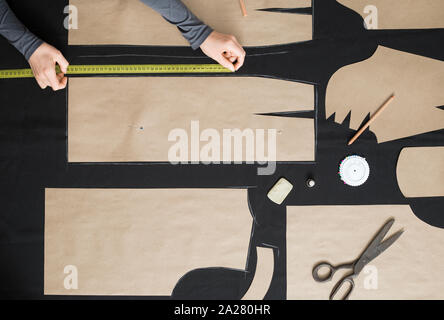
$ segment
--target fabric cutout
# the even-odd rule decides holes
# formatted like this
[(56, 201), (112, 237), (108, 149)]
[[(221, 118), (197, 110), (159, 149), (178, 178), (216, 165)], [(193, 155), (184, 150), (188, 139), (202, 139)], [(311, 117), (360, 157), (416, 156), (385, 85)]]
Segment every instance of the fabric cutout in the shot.
[(444, 196), (444, 147), (418, 147), (416, 148), (404, 148), (401, 152), (398, 160), (397, 169), (397, 176), (399, 187), (405, 197), (437, 197)]
[(253, 280), (248, 290), (242, 299), (243, 300), (262, 300), (265, 296), (270, 286), (273, 277), (274, 269), (274, 256), (272, 248), (257, 247), (257, 260), (256, 269)]
[(247, 271), (227, 268), (212, 267), (193, 270), (189, 272), (180, 278), (171, 294), (171, 299), (176, 300), (240, 300), (242, 297), (242, 293), (240, 288), (249, 283), (247, 277)]
[(433, 28), (444, 28), (444, 2), (440, 0), (371, 0), (336, 0), (341, 4), (355, 11), (365, 19), (375, 13), (377, 21), (377, 29), (410, 29)]
[[(46, 189), (45, 218), (44, 293), (52, 295), (170, 295), (179, 279), (188, 272), (198, 268), (221, 267), (244, 270), (246, 264), (252, 225), (252, 218), (249, 211), (246, 190), (233, 189), (52, 189)], [(78, 278), (77, 289), (71, 288), (74, 275)]]
[(369, 263), (355, 280), (355, 287), (350, 298), (354, 300), (401, 299), (443, 299), (444, 276), (440, 271), (444, 262), (444, 253), (442, 246), (444, 235), (442, 229), (431, 227), (415, 217), (408, 205), (352, 205), (348, 206), (297, 206), (287, 207), (287, 299), (328, 299), (333, 285), (349, 270), (337, 273), (331, 282), (319, 283), (313, 280), (312, 271), (314, 265), (322, 261), (327, 261), (334, 264), (351, 261), (360, 255), (380, 227), (391, 217), (396, 218), (392, 230), (404, 229), (402, 236), (389, 248), (374, 260)]
[(328, 118), (335, 112), (335, 122), (341, 123), (351, 110), (350, 128), (358, 129), (366, 116), (370, 113), (374, 113), (386, 100), (391, 94), (395, 93), (395, 99), (374, 123), (370, 124), (370, 129), (376, 136), (379, 143), (437, 130), (444, 128), (444, 112), (437, 107), (442, 105), (444, 101), (444, 62), (379, 46), (373, 56), (367, 60), (343, 67), (334, 74), (328, 83), (326, 99), (326, 117)]
[[(69, 45), (115, 44), (168, 46), (173, 45), (188, 45), (176, 27), (167, 22), (156, 12), (142, 3), (138, 0), (70, 0), (70, 5), (75, 5), (78, 9), (79, 29), (69, 29)], [(219, 32), (235, 35), (241, 44), (245, 46), (262, 46), (312, 40), (312, 15), (258, 11), (257, 9), (276, 7), (290, 8), (299, 7), (311, 7), (311, 0), (245, 0), (248, 16), (243, 18), (238, 1), (226, 0), (183, 0), (189, 9), (201, 20)]]
[[(68, 115), (68, 157), (70, 162), (103, 162), (154, 161), (167, 162), (175, 159), (194, 162), (198, 157), (201, 162), (213, 159), (221, 161), (226, 157), (232, 161), (236, 158), (244, 160), (253, 159), (259, 161), (270, 159), (268, 151), (272, 154), (274, 138), (276, 142), (276, 160), (281, 161), (314, 161), (314, 119), (303, 119), (261, 115), (257, 113), (305, 110), (313, 110), (314, 100), (314, 90), (312, 85), (272, 79), (255, 78), (207, 77), (147, 77), (145, 78), (71, 78), (69, 82)], [(231, 138), (231, 146), (223, 140), (224, 130), (247, 130), (249, 139), (243, 138), (243, 149), (249, 144), (251, 153), (247, 154), (247, 150), (234, 150), (235, 140)], [(219, 152), (206, 152), (205, 145), (211, 143)], [(175, 151), (175, 146), (185, 141), (184, 152)], [(203, 137), (207, 134), (214, 133), (217, 137)], [(263, 148), (255, 144), (264, 141)], [(202, 138), (201, 143), (196, 144)]]

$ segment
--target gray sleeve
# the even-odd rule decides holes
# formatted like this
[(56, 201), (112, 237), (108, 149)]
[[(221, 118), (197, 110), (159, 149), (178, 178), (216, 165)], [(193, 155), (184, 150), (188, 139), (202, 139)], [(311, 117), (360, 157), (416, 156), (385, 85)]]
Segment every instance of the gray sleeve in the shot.
[(44, 42), (30, 32), (17, 18), (13, 12), (12, 12), (7, 3), (6, 0), (0, 0), (0, 35), (4, 36), (14, 47), (24, 55), (28, 61), (30, 57), (34, 52), (34, 51)]
[[(169, 22), (176, 25), (186, 39), (194, 50), (200, 47), (213, 30), (201, 21), (179, 0), (140, 0), (144, 3), (149, 6), (160, 14)], [(149, 32), (155, 32), (154, 30)]]

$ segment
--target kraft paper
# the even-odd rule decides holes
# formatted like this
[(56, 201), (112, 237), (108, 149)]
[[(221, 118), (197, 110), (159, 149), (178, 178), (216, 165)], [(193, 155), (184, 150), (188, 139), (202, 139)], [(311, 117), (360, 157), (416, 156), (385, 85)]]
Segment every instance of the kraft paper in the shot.
[[(69, 29), (69, 45), (102, 45), (106, 44), (147, 45), (169, 46), (174, 45), (189, 45), (176, 27), (165, 20), (156, 12), (138, 0), (70, 0), (70, 4), (77, 7), (78, 17), (78, 29)], [(287, 8), (300, 7), (311, 7), (311, 0), (245, 0), (248, 16), (243, 18), (238, 0), (183, 0), (184, 4), (201, 20), (219, 32), (235, 35), (241, 44), (247, 46), (262, 46), (312, 40), (312, 15), (307, 15), (257, 11), (257, 9), (279, 7)]]
[(326, 114), (327, 118), (336, 112), (335, 121), (340, 124), (351, 110), (350, 128), (357, 129), (369, 113), (373, 114), (387, 99), (391, 94), (395, 93), (395, 99), (377, 119), (370, 125), (370, 129), (376, 136), (379, 143), (437, 130), (444, 128), (444, 112), (437, 107), (444, 104), (444, 62), (379, 46), (373, 56), (365, 61), (346, 66), (337, 71), (330, 80), (327, 88), (326, 105)]
[[(244, 270), (246, 265), (252, 222), (248, 206), (246, 190), (224, 189), (46, 189), (45, 218), (44, 293), (52, 295), (170, 295), (178, 280), (188, 272), (196, 268), (215, 267), (223, 267)], [(77, 275), (77, 282), (73, 281), (73, 269)]]
[(374, 11), (377, 16), (377, 25), (378, 29), (399, 29), (444, 28), (444, 2), (440, 0), (371, 0), (338, 0), (338, 2), (355, 11), (365, 19)]
[(444, 276), (441, 271), (444, 261), (444, 252), (441, 247), (444, 240), (444, 231), (426, 224), (415, 217), (409, 206), (397, 205), (375, 205), (371, 206), (309, 206), (287, 207), (287, 299), (328, 299), (333, 286), (347, 271), (338, 271), (330, 282), (319, 283), (313, 280), (312, 269), (318, 262), (327, 261), (334, 265), (353, 261), (358, 257), (382, 226), (391, 217), (395, 218), (395, 222), (387, 235), (388, 236), (403, 228), (404, 232), (397, 241), (367, 266), (355, 280), (355, 288), (350, 296), (351, 300), (368, 299), (444, 299)]
[(437, 197), (444, 196), (444, 147), (419, 147), (417, 148), (404, 148), (401, 152), (398, 160), (397, 169), (397, 176), (399, 188), (405, 197)]
[(257, 262), (256, 269), (253, 280), (248, 290), (242, 299), (243, 300), (262, 300), (265, 296), (270, 286), (273, 277), (274, 267), (274, 258), (273, 249), (269, 248), (257, 247)]
[[(201, 77), (147, 77), (145, 78), (71, 78), (69, 82), (68, 121), (68, 158), (70, 162), (109, 162), (144, 161), (166, 162), (173, 159), (170, 153), (182, 161), (204, 161), (229, 159), (234, 160), (272, 160), (274, 141), (276, 146), (275, 160), (280, 161), (314, 161), (314, 120), (273, 116), (258, 115), (263, 113), (306, 110), (313, 110), (314, 90), (312, 85), (272, 79), (255, 78)], [(236, 158), (234, 149), (235, 141), (231, 138), (231, 157), (223, 148), (230, 149), (230, 145), (224, 142), (224, 129), (229, 130), (239, 129), (248, 131), (250, 139), (242, 139), (242, 154)], [(209, 156), (205, 157), (205, 144), (215, 146), (217, 142), (221, 142), (216, 148), (220, 154), (208, 152)], [(175, 149), (178, 144), (185, 145), (188, 151), (180, 152)], [(247, 154), (247, 141), (253, 146), (248, 148), (252, 153)], [(254, 145), (258, 142), (264, 142), (263, 148)], [(210, 137), (205, 134), (215, 134)]]

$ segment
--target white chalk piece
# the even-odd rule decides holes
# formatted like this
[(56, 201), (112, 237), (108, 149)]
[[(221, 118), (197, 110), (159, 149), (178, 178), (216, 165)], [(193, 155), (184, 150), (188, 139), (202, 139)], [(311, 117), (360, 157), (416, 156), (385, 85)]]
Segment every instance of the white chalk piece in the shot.
[(339, 174), (343, 182), (348, 185), (354, 187), (359, 186), (365, 183), (368, 178), (370, 173), (370, 169), (368, 164), (365, 158), (355, 155), (347, 157), (341, 162), (339, 170)]
[(269, 199), (275, 203), (280, 205), (285, 199), (291, 191), (293, 189), (293, 185), (287, 180), (284, 178), (280, 178), (278, 182), (271, 188), (267, 195)]

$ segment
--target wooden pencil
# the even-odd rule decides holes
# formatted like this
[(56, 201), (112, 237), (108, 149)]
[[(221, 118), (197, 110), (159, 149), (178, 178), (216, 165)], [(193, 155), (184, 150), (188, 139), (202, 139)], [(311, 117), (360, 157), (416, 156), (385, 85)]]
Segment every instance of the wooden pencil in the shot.
[(239, 0), (239, 1), (241, 8), (242, 14), (245, 18), (247, 16), (247, 12), (244, 0)]
[(358, 138), (371, 124), (387, 107), (393, 100), (395, 97), (395, 95), (393, 93), (385, 102), (375, 113), (369, 120), (353, 137), (348, 143), (348, 145), (350, 145), (354, 143)]

